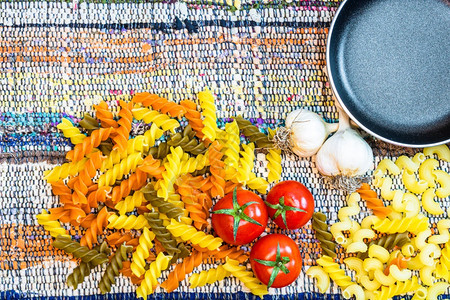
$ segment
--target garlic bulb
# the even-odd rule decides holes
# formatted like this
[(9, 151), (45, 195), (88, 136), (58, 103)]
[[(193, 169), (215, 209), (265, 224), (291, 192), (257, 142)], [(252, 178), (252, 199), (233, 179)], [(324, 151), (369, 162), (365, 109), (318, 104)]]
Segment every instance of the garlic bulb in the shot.
[(275, 143), (283, 150), (292, 151), (300, 157), (309, 157), (316, 154), (329, 134), (337, 130), (338, 124), (328, 124), (317, 114), (305, 109), (300, 109), (290, 112), (286, 119), (286, 128), (277, 131), (277, 135), (275, 138)]
[(357, 185), (361, 183), (354, 180), (350, 185), (347, 179), (351, 179), (363, 175), (373, 168), (374, 156), (371, 148), (367, 143), (355, 130), (351, 129), (348, 116), (339, 108), (339, 130), (325, 142), (318, 152), (316, 158), (316, 166), (321, 174), (327, 176), (340, 177), (341, 185), (344, 185), (348, 188), (352, 189)]

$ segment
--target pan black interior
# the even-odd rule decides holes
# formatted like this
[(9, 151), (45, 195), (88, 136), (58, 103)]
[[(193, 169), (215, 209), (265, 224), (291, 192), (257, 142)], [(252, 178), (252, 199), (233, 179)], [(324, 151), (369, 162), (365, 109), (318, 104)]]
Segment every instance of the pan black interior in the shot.
[(330, 34), (328, 68), (338, 95), (349, 112), (363, 127), (384, 138), (399, 143), (413, 145), (422, 145), (450, 141), (450, 2), (443, 0), (347, 0), (336, 18), (334, 26)]

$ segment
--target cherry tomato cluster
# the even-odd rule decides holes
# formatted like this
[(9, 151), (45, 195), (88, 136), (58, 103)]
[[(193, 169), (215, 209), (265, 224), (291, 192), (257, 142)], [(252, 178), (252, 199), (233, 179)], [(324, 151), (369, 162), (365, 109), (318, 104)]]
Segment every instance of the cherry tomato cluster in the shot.
[[(283, 181), (274, 186), (268, 194), (265, 202), (255, 193), (245, 190), (235, 190), (218, 201), (213, 209), (212, 222), (213, 229), (225, 242), (235, 245), (242, 245), (250, 243), (260, 236), (266, 229), (269, 216), (277, 226), (283, 229), (299, 229), (310, 220), (314, 211), (314, 200), (310, 191), (302, 184), (296, 181)], [(250, 255), (251, 266), (258, 279), (269, 287), (277, 288), (286, 286), (296, 280), (300, 273), (302, 261), (298, 245), (288, 236), (281, 234), (270, 234), (261, 238), (253, 245)]]

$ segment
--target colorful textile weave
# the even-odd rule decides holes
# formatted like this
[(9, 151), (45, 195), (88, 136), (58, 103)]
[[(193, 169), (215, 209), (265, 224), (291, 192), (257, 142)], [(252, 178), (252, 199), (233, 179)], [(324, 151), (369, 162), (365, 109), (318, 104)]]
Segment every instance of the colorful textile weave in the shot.
[[(66, 2), (44, 1), (22, 2), (0, 2), (0, 161), (0, 299), (74, 299), (67, 296), (84, 296), (75, 299), (103, 299), (134, 298), (135, 288), (127, 278), (120, 276), (109, 295), (101, 296), (96, 283), (102, 271), (93, 269), (89, 278), (75, 291), (65, 285), (66, 277), (76, 265), (68, 256), (50, 246), (51, 237), (35, 220), (43, 208), (56, 207), (58, 200), (51, 192), (51, 187), (43, 179), (43, 172), (63, 162), (65, 153), (72, 146), (55, 127), (63, 117), (79, 122), (83, 112), (92, 112), (92, 105), (106, 99), (117, 113), (117, 99), (129, 100), (134, 93), (148, 91), (178, 102), (184, 99), (194, 99), (197, 92), (208, 86), (215, 95), (220, 127), (234, 115), (242, 115), (264, 130), (280, 125), (288, 112), (302, 106), (319, 113), (328, 121), (336, 121), (337, 117), (331, 90), (324, 71), (327, 32), (332, 19), (341, 1), (304, 0), (268, 1), (241, 0), (215, 2), (199, 1), (152, 3), (145, 1), (74, 1)], [(344, 205), (344, 192), (332, 189), (317, 172), (313, 160), (283, 155), (282, 180), (295, 179), (306, 185), (315, 196), (316, 204), (331, 219), (336, 220), (338, 208)], [(235, 278), (226, 278), (223, 282), (190, 290), (186, 279), (173, 294), (162, 294), (160, 287), (155, 292), (154, 299), (217, 299), (254, 298)], [(322, 297), (309, 277), (303, 271), (295, 283), (283, 289), (271, 289), (267, 299), (280, 297), (313, 299)], [(309, 222), (303, 229), (289, 232), (302, 249), (304, 266), (312, 265), (321, 252)], [(415, 150), (393, 147), (371, 139), (377, 162), (385, 157), (394, 157)], [(267, 176), (267, 162), (263, 155), (257, 155), (256, 174)], [(143, 133), (143, 123), (133, 123), (132, 134)], [(337, 286), (332, 285), (330, 298), (339, 299)], [(268, 232), (279, 232), (272, 223)], [(82, 233), (73, 229), (72, 235)]]

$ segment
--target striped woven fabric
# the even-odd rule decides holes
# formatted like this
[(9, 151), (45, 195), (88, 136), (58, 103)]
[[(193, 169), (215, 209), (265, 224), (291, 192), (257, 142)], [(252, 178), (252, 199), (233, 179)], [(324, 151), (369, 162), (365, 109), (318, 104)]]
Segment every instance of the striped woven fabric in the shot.
[[(263, 130), (281, 125), (287, 113), (302, 106), (319, 113), (328, 121), (336, 121), (337, 115), (330, 88), (324, 73), (326, 40), (329, 25), (341, 1), (293, 0), (256, 2), (252, 0), (211, 3), (204, 0), (173, 3), (149, 3), (141, 1), (98, 1), (88, 2), (58, 2), (52, 1), (14, 2), (0, 1), (0, 160), (0, 299), (73, 299), (67, 296), (84, 296), (76, 299), (103, 299), (134, 298), (135, 287), (126, 277), (118, 277), (110, 295), (101, 296), (97, 286), (102, 270), (94, 269), (88, 279), (76, 290), (66, 287), (65, 279), (76, 264), (65, 254), (50, 247), (51, 236), (36, 222), (35, 216), (44, 208), (57, 207), (58, 201), (43, 178), (43, 172), (64, 161), (64, 155), (72, 146), (55, 127), (63, 116), (78, 122), (84, 112), (92, 112), (92, 105), (102, 100), (109, 101), (116, 112), (116, 99), (129, 100), (134, 93), (148, 91), (175, 101), (195, 98), (196, 93), (207, 86), (215, 93), (220, 127), (233, 115), (243, 115)], [(316, 203), (330, 219), (337, 220), (337, 210), (346, 203), (344, 193), (333, 189), (316, 171), (313, 160), (283, 155), (283, 179), (295, 179), (306, 185), (315, 197)], [(234, 278), (226, 278), (223, 282), (191, 290), (186, 279), (174, 293), (167, 294), (158, 288), (153, 296), (157, 299), (229, 299), (254, 297)], [(286, 288), (270, 290), (269, 298), (322, 298), (316, 287), (303, 271), (296, 282)], [(297, 241), (301, 249), (304, 267), (312, 265), (319, 256), (320, 248), (309, 223), (300, 230), (285, 232)], [(382, 158), (415, 153), (412, 149), (394, 147), (368, 138), (379, 162)], [(263, 155), (257, 157), (255, 174), (267, 176), (267, 163)], [(328, 298), (338, 299), (339, 289), (333, 284)], [(281, 231), (272, 224), (267, 232)], [(213, 266), (205, 263), (196, 272)], [(79, 230), (72, 230), (72, 235), (81, 234)], [(140, 131), (136, 123), (135, 133)]]

